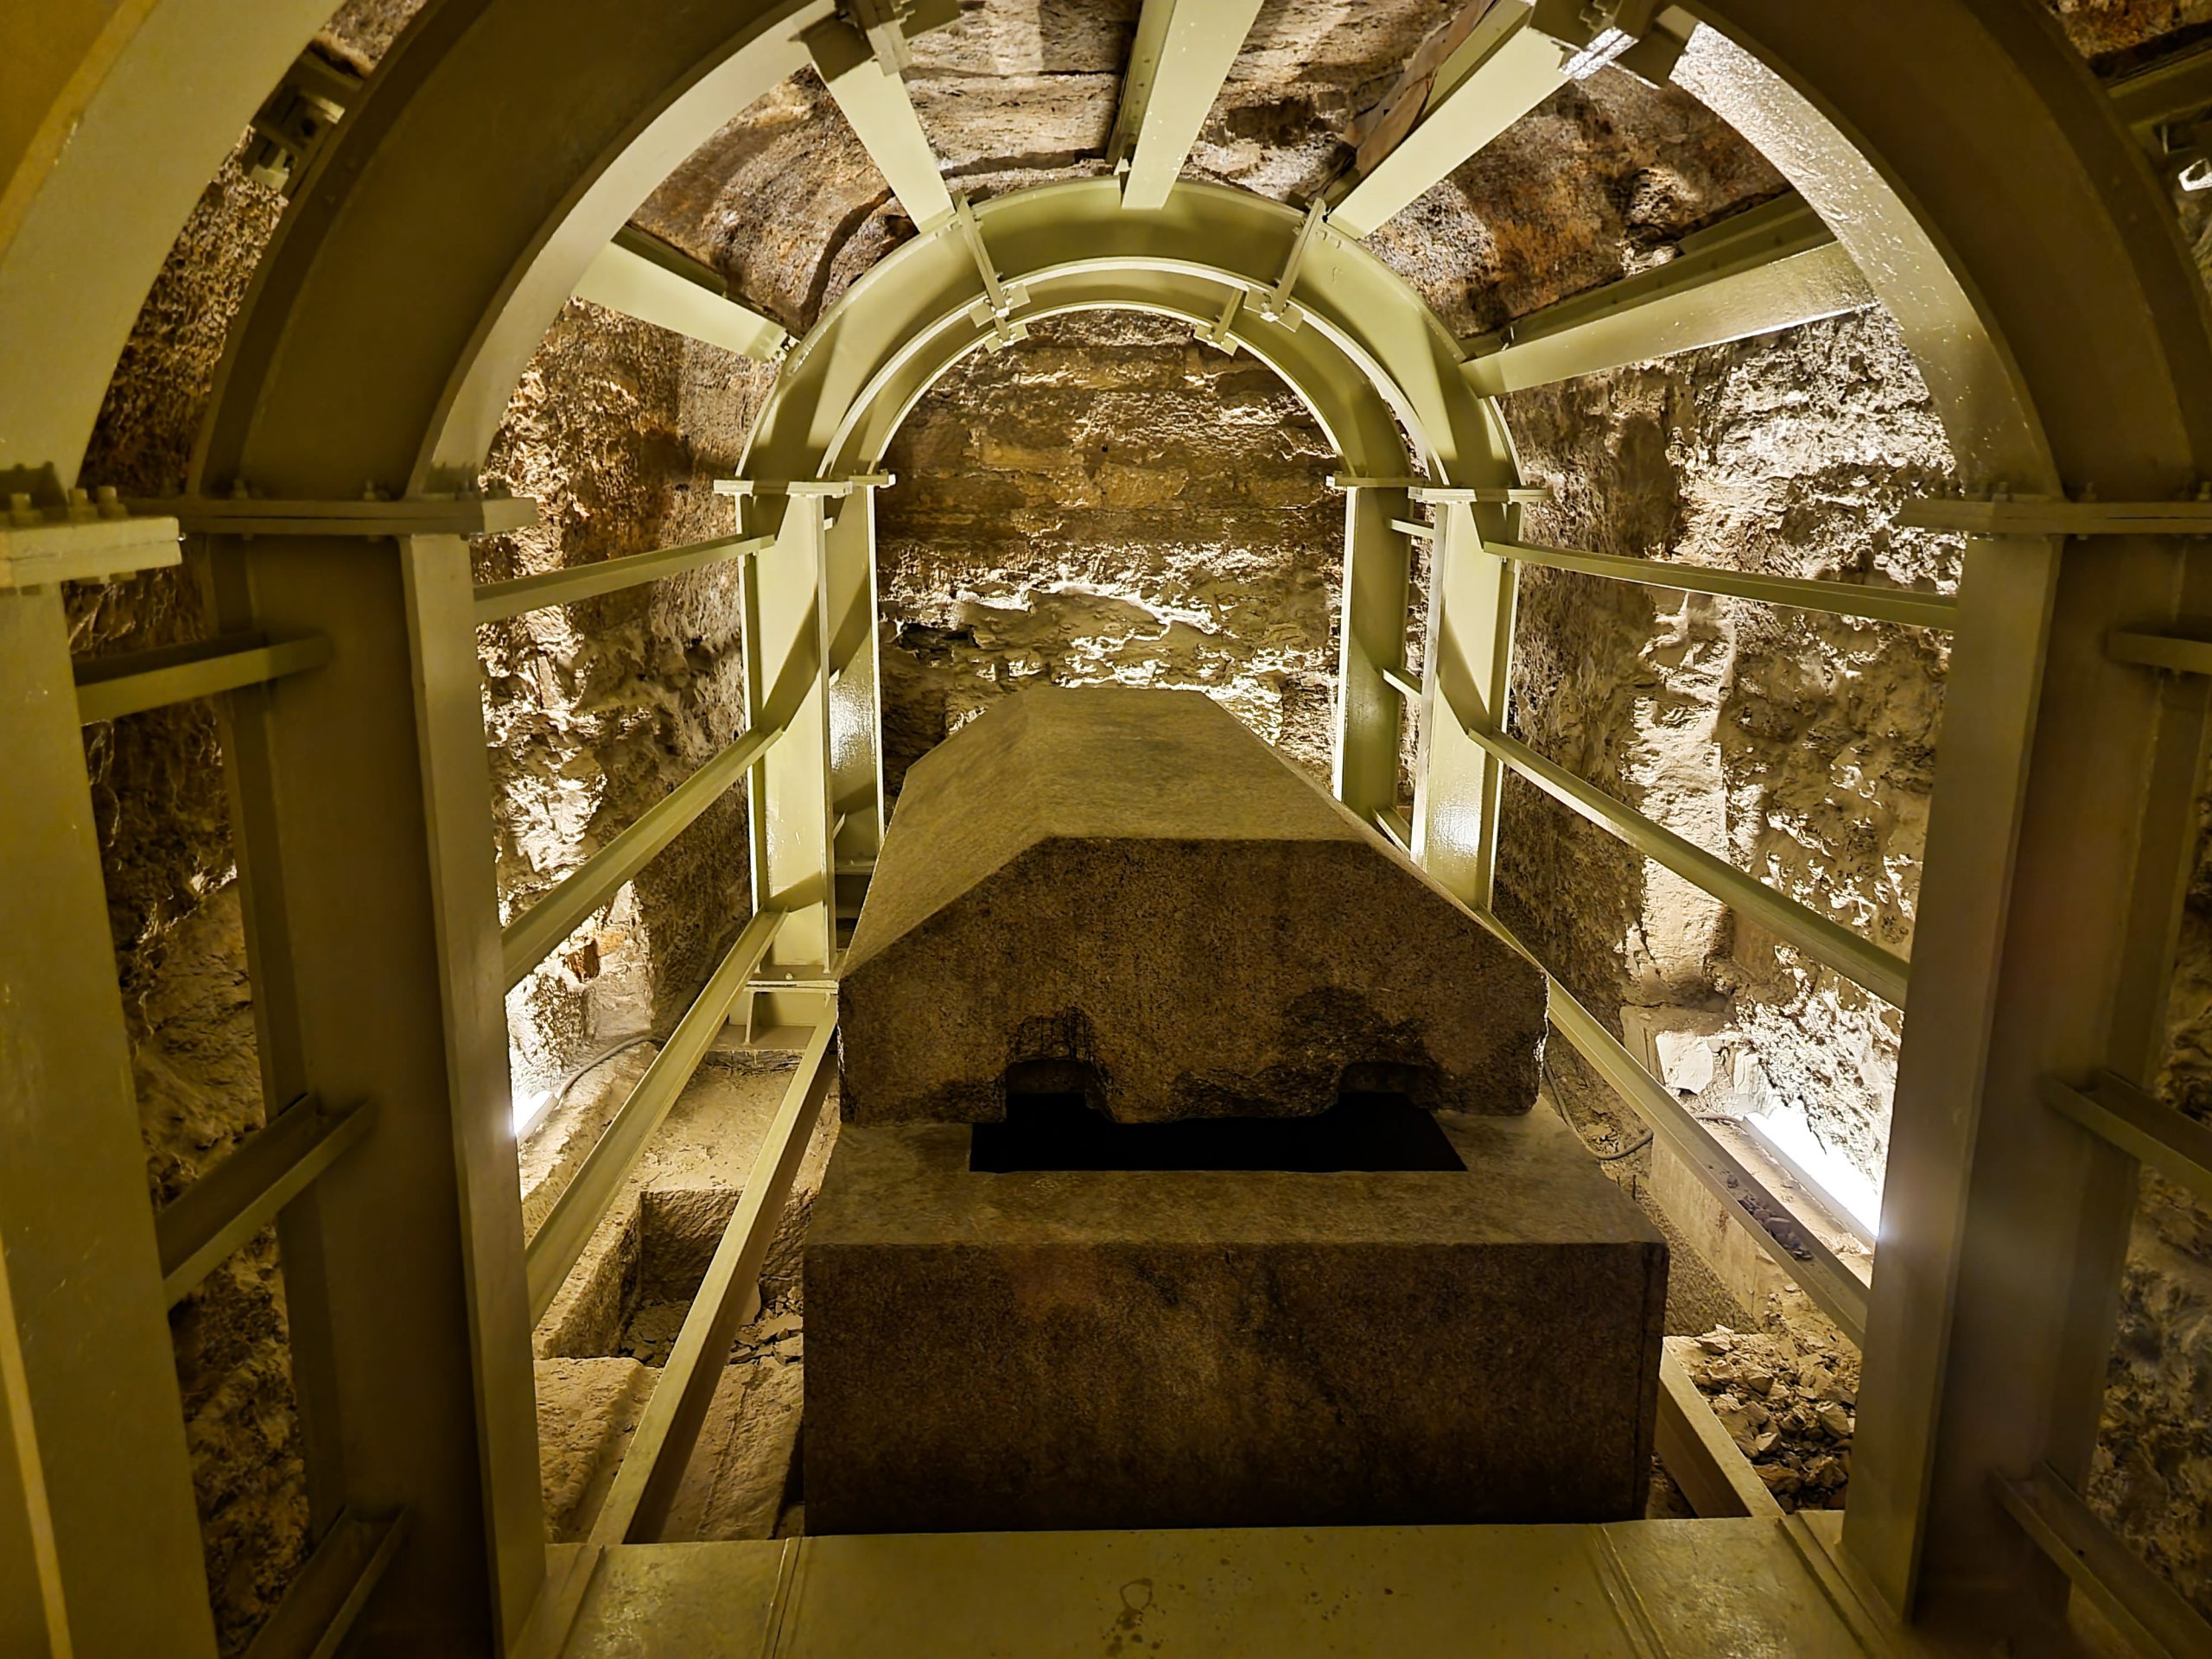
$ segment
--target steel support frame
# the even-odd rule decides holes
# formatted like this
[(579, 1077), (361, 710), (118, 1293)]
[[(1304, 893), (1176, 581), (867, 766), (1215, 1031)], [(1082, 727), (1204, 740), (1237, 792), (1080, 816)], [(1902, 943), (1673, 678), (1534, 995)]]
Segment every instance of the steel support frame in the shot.
[(29, 1656), (173, 1652), (187, 1659), (213, 1659), (215, 1642), (140, 1135), (132, 1067), (118, 986), (60, 592), (52, 586), (0, 589), (0, 738), (15, 804), (0, 812), (0, 848), (12, 876), (0, 886), (0, 1648)]
[(468, 549), (458, 536), (342, 544), (308, 537), (209, 537), (209, 585), (219, 627), (326, 635), (335, 654), (321, 674), (232, 695), (225, 730), (265, 1099), (367, 1101), (378, 1106), (377, 1129), (283, 1207), (278, 1222), (313, 1531), (320, 1538), (344, 1512), (410, 1516), (409, 1536), (361, 1621), (375, 1638), (432, 1655), (495, 1649), (518, 1629), (543, 1572), (537, 1458), (492, 845)]
[[(1925, 1554), (1926, 1612), (2017, 1626), (2018, 1558), (1984, 1477), (2058, 1444), (2056, 1468), (2088, 1443), (2078, 1410), (2049, 1408), (2095, 1343), (2053, 1344), (2043, 1308), (2011, 1332), (2004, 1276), (2060, 1283), (2074, 1229), (2012, 1225), (2071, 1208), (2099, 1237), (2124, 1222), (2124, 1200), (2080, 1186), (2078, 1154), (2022, 1126), (2031, 1069), (2086, 1075), (2113, 1046), (2098, 1010), (2136, 970), (2109, 871), (2069, 861), (2068, 849), (2133, 844), (2133, 824), (2094, 802), (2135, 800), (2153, 715), (2147, 690), (2120, 685), (2068, 613), (2046, 660), (2044, 625), (2055, 589), (2081, 601), (2088, 626), (2157, 626), (2173, 613), (2177, 552), (2170, 543), (2113, 543), (2093, 572), (2061, 575), (2055, 546), (1984, 543), (1971, 557), (1950, 716), (1984, 751), (1947, 754), (1928, 861), (1945, 879), (1923, 910), (1917, 953), (1944, 966), (1941, 1014), (1909, 1031), (1891, 1188), (1902, 1232), (1885, 1231), (1866, 1426), (1895, 1414), (1894, 1439), (1862, 1441), (1846, 1553), (1892, 1601), (1910, 1600)], [(801, 61), (790, 35), (827, 5), (769, 5), (719, 22), (683, 11), (646, 34), (576, 0), (449, 0), (419, 20), (306, 179), (233, 351), (208, 452), (226, 480), (244, 461), (298, 499), (351, 499), (364, 478), (429, 488), (473, 476), (527, 352), (632, 205), (723, 116)], [(2158, 207), (2152, 180), (2048, 18), (1993, 0), (1874, 0), (1846, 14), (1785, 0), (1700, 0), (1761, 71), (1750, 74), (1703, 29), (1675, 76), (1765, 149), (1831, 224), (1909, 338), (1968, 470), (2056, 494), (2071, 479), (2156, 500), (2205, 467), (2212, 438), (2202, 291)], [(57, 49), (32, 66), (28, 125), (0, 119), (0, 309), (17, 320), (0, 373), (0, 469), (69, 482), (116, 355), (171, 233), (260, 98), (323, 17), (294, 1), (154, 0), (101, 32), (41, 9), (30, 21)], [(2037, 725), (2045, 673), (2082, 707)], [(2035, 1262), (1997, 1258), (1987, 1240), (2033, 1238)], [(513, 82), (526, 64), (534, 102), (484, 95)], [(366, 329), (392, 347), (365, 362), (351, 348)], [(2028, 939), (2077, 946), (2038, 959)]]
[(1488, 518), (1497, 542), (1517, 540), (1519, 508), (1447, 499), (1434, 503), (1436, 518), (1423, 671), (1414, 835), (1415, 857), (1457, 895), (1481, 912), (1493, 910), (1504, 766), (1477, 735), (1505, 733), (1509, 718), (1513, 635), (1517, 607), (1518, 565), (1491, 550), (1481, 522)]
[(1124, 202), (1132, 209), (1160, 209), (1177, 186), (1183, 165), (1261, 8), (1261, 0), (1146, 0), (1138, 27), (1139, 50), (1116, 124), (1113, 143), (1128, 148), (1128, 170), (1122, 187)]

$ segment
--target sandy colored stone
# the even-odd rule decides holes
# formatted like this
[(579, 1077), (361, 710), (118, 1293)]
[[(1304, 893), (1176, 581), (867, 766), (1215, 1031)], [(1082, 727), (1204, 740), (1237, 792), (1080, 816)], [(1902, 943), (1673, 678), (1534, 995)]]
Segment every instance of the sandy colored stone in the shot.
[(1098, 1109), (1123, 1122), (1201, 1116), (1307, 1115), (1328, 1109), (1344, 1089), (1403, 1091), (1426, 1109), (1522, 1114), (1533, 1103), (1545, 1020), (1543, 979), (1423, 874), (1211, 701), (1193, 693), (1119, 688), (1035, 689), (1003, 702), (912, 769), (840, 977), (840, 1047), (844, 1108), (854, 1122), (1000, 1119), (1010, 1066), (1074, 1065)]

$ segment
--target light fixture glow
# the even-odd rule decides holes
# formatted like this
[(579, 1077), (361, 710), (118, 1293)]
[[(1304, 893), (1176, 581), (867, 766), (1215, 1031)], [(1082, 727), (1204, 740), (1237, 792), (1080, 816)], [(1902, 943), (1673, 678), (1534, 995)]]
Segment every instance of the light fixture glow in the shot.
[(1777, 1106), (1764, 1116), (1747, 1114), (1738, 1120), (1747, 1133), (1825, 1204), (1853, 1225), (1862, 1239), (1872, 1243), (1878, 1231), (1882, 1195), (1877, 1185), (1850, 1161), (1825, 1145), (1813, 1131), (1802, 1107)]
[(540, 1123), (553, 1103), (555, 1097), (553, 1090), (546, 1089), (514, 1105), (512, 1118), (514, 1134), (518, 1139), (527, 1135)]

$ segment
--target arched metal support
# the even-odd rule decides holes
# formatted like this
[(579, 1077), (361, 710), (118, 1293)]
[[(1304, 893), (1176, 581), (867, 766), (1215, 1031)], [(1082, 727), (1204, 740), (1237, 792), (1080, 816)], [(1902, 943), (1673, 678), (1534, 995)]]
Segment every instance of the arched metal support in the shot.
[[(1967, 573), (1916, 955), (1936, 999), (1916, 1006), (1907, 1050), (1847, 1541), (1884, 1594), (1909, 1603), (1923, 1560), (1926, 1611), (1993, 1630), (2031, 1623), (2033, 1557), (1987, 1482), (2046, 1464), (2068, 1480), (2086, 1457), (2128, 1193), (2124, 1159), (2083, 1151), (2078, 1127), (2032, 1106), (2042, 1074), (2147, 1076), (2183, 829), (2202, 696), (2161, 696), (2100, 652), (2109, 627), (2154, 628), (2208, 603), (2200, 568), (2170, 540), (2138, 537), (2062, 562), (2053, 544), (1979, 543)], [(474, 677), (450, 551), (266, 538), (219, 543), (227, 626), (325, 631), (340, 648), (333, 666), (257, 713), (241, 804), (265, 1046), (332, 1096), (404, 1096), (416, 1132), (366, 1141), (329, 1177), (344, 1294), (309, 1315), (383, 1367), (342, 1396), (302, 1383), (320, 1527), (350, 1483), (416, 1500), (417, 1522), (366, 1622), (373, 1640), (505, 1646), (543, 1574), (518, 1272), (494, 1248), (512, 1219), (474, 1202), (514, 1178), (482, 1137), (508, 1110), (496, 1087), (497, 1015), (475, 988), (495, 953), (496, 918), (472, 913), (485, 809), (455, 760)], [(302, 499), (358, 500), (365, 480), (411, 496), (473, 480), (529, 352), (621, 220), (724, 117), (804, 61), (797, 32), (830, 14), (827, 3), (660, 10), (652, 28), (590, 0), (435, 0), (396, 48), (305, 177), (237, 339), (200, 476)], [(1700, 0), (1702, 30), (1676, 75), (1765, 149), (1831, 225), (1909, 339), (1970, 471), (2051, 495), (2063, 481), (2149, 501), (2188, 486), (2212, 454), (2212, 359), (2202, 296), (2144, 163), (2048, 16), (2010, 0), (1871, 0), (1845, 10), (1782, 0)], [(323, 15), (285, 0), (147, 0), (108, 31), (34, 15), (54, 51), (0, 126), (0, 299), (14, 350), (0, 376), (0, 466), (69, 473), (161, 252), (224, 149)], [(1432, 376), (1457, 373), (1457, 352), (1402, 308), (1335, 315), (1318, 315), (1381, 363), (1408, 404), (1444, 415)], [(397, 870), (377, 925), (357, 938), (290, 912), (284, 898), (380, 880)], [(398, 1257), (363, 1250), (430, 1179), (439, 1222)], [(1466, 431), (1415, 424), (1446, 469), (1484, 451), (1489, 419), (1470, 396)], [(980, 217), (1006, 270), (1021, 220), (1013, 197)], [(1358, 267), (1323, 230), (1296, 302), (1325, 277)], [(1286, 209), (1269, 258), (1222, 263), (1279, 274), (1297, 224)], [(336, 737), (362, 747), (374, 767), (320, 764)], [(363, 985), (381, 1013), (375, 1046), (357, 1041)], [(341, 668), (372, 692), (333, 707)], [(398, 1342), (369, 1314), (407, 1312)]]

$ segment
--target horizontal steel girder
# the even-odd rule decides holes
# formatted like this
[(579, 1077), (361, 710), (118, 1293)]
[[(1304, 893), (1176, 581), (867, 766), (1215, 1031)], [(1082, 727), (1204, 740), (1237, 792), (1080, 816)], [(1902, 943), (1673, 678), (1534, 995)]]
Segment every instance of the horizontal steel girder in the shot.
[(1759, 207), (1685, 239), (1675, 260), (1538, 311), (1497, 333), (1468, 342), (1467, 378), (1478, 391), (1494, 396), (1798, 326), (1872, 306), (1875, 296), (1853, 262), (1812, 209), (1793, 194)]
[[(1116, 136), (1134, 131), (1134, 147), (1123, 197), (1132, 209), (1157, 209), (1166, 200), (1260, 8), (1260, 0), (1146, 0)], [(1147, 63), (1144, 51), (1148, 45), (1155, 49)]]
[(1531, 26), (1535, 9), (1517, 0), (1501, 0), (1438, 71), (1423, 117), (1414, 127), (1343, 195), (1331, 213), (1331, 224), (1347, 236), (1364, 238), (1479, 150), (1565, 84), (1560, 43)]
[(772, 359), (789, 337), (780, 325), (728, 297), (726, 287), (712, 270), (626, 229), (595, 257), (575, 290), (576, 297), (665, 329), (756, 359)]

